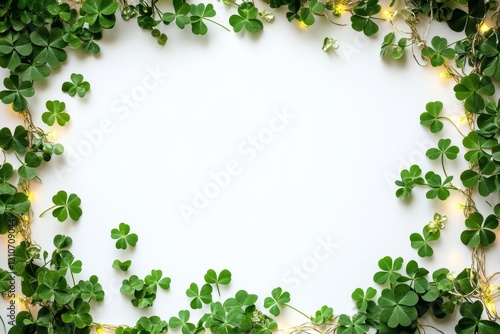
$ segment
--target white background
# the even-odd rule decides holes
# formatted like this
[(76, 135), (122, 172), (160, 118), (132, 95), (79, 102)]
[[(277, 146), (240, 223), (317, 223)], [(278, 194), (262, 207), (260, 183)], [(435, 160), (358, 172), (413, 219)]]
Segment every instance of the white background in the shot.
[[(445, 266), (457, 272), (470, 264), (469, 251), (458, 241), (464, 220), (454, 204), (463, 199), (453, 195), (447, 203), (426, 200), (424, 190), (416, 190), (412, 201), (403, 202), (396, 198), (394, 182), (402, 169), (416, 163), (440, 173), (439, 165), (426, 161), (425, 151), (444, 137), (459, 138), (447, 123), (445, 134), (433, 135), (418, 122), (427, 102), (443, 100), (446, 115), (456, 121), (461, 115), (461, 104), (454, 99), (452, 79), (439, 79), (439, 69), (418, 66), (410, 55), (396, 62), (379, 58), (380, 44), (389, 27), (387, 22), (378, 36), (370, 39), (348, 27), (338, 27), (322, 22), (305, 30), (286, 20), (280, 10), (274, 23), (265, 25), (265, 31), (254, 35), (229, 33), (212, 24), (206, 37), (195, 36), (189, 31), (168, 27), (169, 42), (162, 48), (133, 22), (124, 23), (118, 18), (118, 28), (106, 32), (97, 58), (70, 51), (68, 62), (53, 73), (48, 83), (39, 87), (30, 105), (39, 125), (49, 130), (39, 119), (46, 100), (64, 100), (72, 119), (65, 128), (53, 127), (59, 134), (56, 140), (64, 145), (67, 153), (46, 166), (40, 173), (43, 184), (34, 185), (33, 208), (36, 216), (51, 204), (51, 197), (61, 189), (80, 196), (84, 213), (79, 222), (60, 223), (49, 214), (33, 221), (33, 238), (45, 249), (51, 251), (54, 234), (69, 234), (74, 240), (73, 254), (85, 264), (78, 280), (97, 274), (106, 292), (105, 302), (95, 306), (94, 321), (106, 323), (133, 325), (140, 316), (156, 314), (165, 319), (190, 306), (185, 291), (193, 281), (201, 285), (207, 269), (229, 269), (234, 274), (231, 287), (222, 291), (225, 299), (241, 288), (260, 296), (258, 304), (278, 285), (292, 294), (292, 305), (311, 315), (324, 304), (334, 307), (335, 314), (355, 312), (350, 296), (355, 288), (379, 287), (372, 281), (379, 259), (387, 255), (417, 260), (431, 271)], [(153, 308), (143, 312), (132, 307), (128, 298), (118, 293), (122, 280), (135, 273), (142, 278), (153, 269), (160, 269), (173, 280), (169, 292), (160, 292)], [(180, 205), (192, 205), (194, 194), (212, 181), (210, 174), (220, 172), (235, 160), (240, 172), (187, 223), (179, 211)], [(420, 232), (436, 211), (449, 216), (448, 225), (435, 245), (436, 257), (420, 261), (408, 238), (411, 233)], [(250, 137), (263, 133), (278, 112), (286, 111), (295, 117), (254, 155), (240, 152), (240, 147), (249, 148)], [(109, 231), (125, 221), (140, 238), (136, 250), (116, 250)], [(72, 72), (82, 73), (93, 87), (85, 99), (72, 98), (59, 91)], [(283, 328), (299, 324), (306, 319), (287, 311), (279, 321)], [(114, 259), (133, 259), (132, 268), (125, 274), (110, 268)], [(320, 49), (326, 36), (339, 40), (340, 48), (328, 54)], [(225, 25), (231, 12), (221, 4), (216, 4), (217, 20)], [(16, 124), (18, 116), (4, 107), (1, 123)], [(452, 333), (452, 323), (437, 321), (439, 328)], [(443, 32), (438, 26), (429, 36)], [(152, 81), (151, 72), (162, 73)], [(124, 95), (132, 97), (128, 108)], [(454, 184), (460, 185), (458, 173)]]

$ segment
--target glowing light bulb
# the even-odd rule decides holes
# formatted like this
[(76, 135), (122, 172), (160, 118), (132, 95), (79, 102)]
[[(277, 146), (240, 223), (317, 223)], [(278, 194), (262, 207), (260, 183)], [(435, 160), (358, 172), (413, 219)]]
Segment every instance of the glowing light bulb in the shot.
[(103, 328), (99, 326), (99, 327), (96, 328), (96, 332), (97, 334), (101, 334), (105, 331), (104, 330)]
[(464, 115), (460, 117), (459, 116), (458, 121), (460, 123), (465, 123), (467, 121), (467, 117), (468, 116)]
[(466, 207), (464, 204), (460, 203), (455, 203), (455, 207), (460, 210), (464, 210)]
[(309, 26), (302, 21), (299, 21), (299, 28), (303, 29), (307, 29)]
[(483, 23), (480, 27), (479, 29), (481, 33), (485, 33), (489, 31), (491, 28), (485, 23)]
[(495, 314), (496, 314), (496, 305), (493, 299), (494, 298), (488, 297), (487, 296), (484, 300), (486, 308), (488, 309), (490, 313)]
[(53, 138), (57, 137), (59, 133), (58, 132), (57, 130), (52, 130), (47, 133), (48, 136)]
[(335, 5), (333, 11), (334, 15), (340, 15), (344, 13), (346, 9), (345, 5), (340, 3), (339, 3)]
[(34, 193), (31, 192), (27, 194), (28, 199), (30, 202), (34, 202), (32, 201), (36, 198), (35, 197)]
[(450, 73), (443, 71), (438, 74), (439, 78), (444, 79), (450, 78), (452, 77)]
[(387, 20), (391, 19), (393, 15), (393, 12), (389, 11), (391, 10), (385, 9), (382, 13), (382, 17)]

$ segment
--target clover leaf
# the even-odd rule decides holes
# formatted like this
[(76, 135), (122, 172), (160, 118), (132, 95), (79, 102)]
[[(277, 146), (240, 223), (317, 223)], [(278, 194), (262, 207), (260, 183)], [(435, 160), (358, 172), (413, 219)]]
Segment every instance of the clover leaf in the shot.
[(486, 11), (486, 6), (484, 1), (478, 0), (469, 0), (462, 4), (468, 6), (467, 12), (457, 7), (453, 10), (451, 18), (447, 21), (448, 25), (453, 31), (458, 32), (465, 30), (466, 35), (469, 36), (475, 34), (478, 30), (478, 26), (482, 21)]
[(192, 323), (189, 322), (190, 314), (189, 310), (182, 310), (178, 312), (178, 317), (172, 316), (169, 321), (169, 326), (172, 328), (177, 328), (181, 327), (181, 330), (183, 334), (189, 334), (195, 331), (196, 330), (196, 326)]
[(440, 231), (438, 231), (431, 233), (427, 225), (423, 229), (423, 234), (413, 233), (410, 235), (411, 247), (418, 250), (418, 255), (421, 257), (431, 257), (433, 254), (433, 248), (429, 244), (429, 242), (434, 241), (439, 239), (440, 235)]
[(191, 23), (191, 19), (188, 15), (191, 9), (190, 5), (183, 0), (174, 0), (173, 3), (174, 9), (174, 13), (168, 12), (164, 13), (162, 19), (165, 24), (169, 24), (175, 20), (176, 25), (181, 29), (184, 29), (185, 26)]
[(461, 236), (461, 240), (463, 244), (467, 246), (472, 248), (480, 246), (482, 247), (486, 247), (490, 245), (495, 241), (496, 237), (495, 233), (492, 230), (497, 228), (499, 223), (498, 218), (494, 215), (488, 215), (485, 220), (482, 215), (478, 212), (472, 212), (469, 216), (465, 221), (465, 225), (470, 229), (462, 232)]
[(0, 268), (0, 293), (3, 293), (7, 291), (11, 288), (11, 284), (10, 282), (12, 278), (12, 276), (9, 272), (5, 270)]
[(10, 129), (5, 127), (0, 130), (0, 148), (5, 150), (9, 150), (12, 148), (15, 152), (20, 153), (24, 153), (26, 150), (29, 144), (27, 137), (28, 133), (24, 127), (19, 124), (14, 130), (13, 134)]
[(499, 42), (495, 40), (494, 35), (492, 35), (482, 43), (479, 48), (481, 52), (485, 57), (483, 61), (484, 67), (483, 73), (488, 76), (494, 76), (498, 80), (500, 80), (500, 53), (498, 43)]
[(129, 279), (122, 280), (122, 285), (120, 289), (121, 294), (130, 295), (128, 296), (134, 295), (135, 292), (138, 291), (142, 290), (144, 286), (144, 282), (141, 278), (140, 280), (137, 275), (133, 275), (129, 277)]
[(81, 329), (91, 325), (93, 321), (92, 316), (89, 314), (90, 310), (90, 304), (82, 300), (82, 298), (77, 298), (73, 303), (73, 309), (71, 309), (62, 314), (61, 318), (64, 323), (74, 323), (76, 327)]
[(196, 35), (204, 35), (208, 32), (208, 28), (204, 20), (212, 21), (208, 18), (213, 17), (217, 14), (216, 13), (212, 4), (206, 4), (201, 3), (197, 4), (192, 4), (190, 9), (191, 17), (190, 17), (192, 28), (192, 32)]
[(446, 156), (448, 159), (453, 160), (457, 158), (459, 152), (459, 148), (456, 146), (450, 146), (451, 144), (451, 140), (449, 139), (440, 139), (438, 143), (438, 147), (427, 150), (426, 155), (429, 159), (434, 160), (445, 157)]
[(333, 318), (334, 313), (333, 308), (329, 307), (327, 305), (323, 305), (320, 310), (316, 311), (314, 316), (312, 317), (311, 318), (312, 323), (319, 325), (325, 324), (330, 322)]
[(84, 15), (85, 21), (89, 24), (89, 28), (91, 32), (97, 33), (104, 29), (110, 29), (114, 27), (116, 20), (115, 13), (119, 6), (117, 2), (113, 0), (88, 0), (83, 3), (81, 10)]
[(39, 27), (30, 34), (31, 43), (40, 47), (35, 50), (36, 56), (34, 59), (33, 63), (38, 64), (47, 64), (54, 69), (67, 59), (67, 54), (64, 48), (68, 45), (63, 38), (63, 30), (59, 28), (53, 28), (49, 30), (44, 27)]
[(423, 185), (425, 182), (421, 175), (422, 171), (418, 165), (412, 165), (409, 170), (404, 170), (400, 172), (401, 180), (394, 181), (399, 188), (396, 192), (396, 196), (401, 199), (404, 200), (410, 197), (413, 188), (417, 185)]
[(213, 284), (215, 284), (219, 297), (220, 295), (220, 290), (219, 285), (228, 285), (231, 281), (231, 273), (229, 270), (225, 269), (220, 272), (219, 275), (212, 269), (209, 269), (205, 275), (204, 274), (204, 279), (206, 283)]
[(364, 315), (359, 313), (352, 316), (352, 318), (344, 314), (341, 314), (338, 319), (339, 326), (337, 330), (338, 334), (357, 334), (368, 333), (370, 326), (366, 323), (367, 317)]
[(325, 5), (317, 0), (312, 0), (311, 2), (310, 0), (308, 7), (302, 7), (299, 13), (299, 17), (302, 22), (308, 26), (314, 25), (315, 21), (315, 15), (322, 15), (325, 9)]
[(122, 271), (127, 271), (130, 267), (132, 263), (131, 260), (121, 261), (117, 259), (115, 259), (112, 265), (112, 268), (115, 269), (119, 269)]
[(372, 288), (373, 287), (368, 287), (365, 293), (362, 288), (356, 288), (351, 295), (351, 298), (355, 301), (356, 305), (356, 309), (357, 308), (359, 312), (366, 312), (367, 309), (369, 304), (369, 301), (374, 298), (377, 292), (376, 289)]
[(147, 275), (144, 280), (146, 286), (145, 290), (149, 293), (154, 293), (157, 291), (157, 287), (159, 287), (164, 290), (168, 290), (170, 287), (171, 279), (168, 277), (162, 277), (163, 274), (161, 270), (152, 270), (150, 275)]
[(61, 190), (57, 194), (52, 197), (52, 200), (54, 205), (46, 210), (40, 214), (40, 217), (44, 215), (47, 211), (53, 210), (52, 215), (56, 218), (61, 222), (67, 221), (68, 215), (72, 220), (76, 221), (80, 218), (82, 214), (82, 210), (80, 207), (81, 203), (81, 199), (75, 194), (67, 195), (66, 191)]
[(65, 278), (57, 271), (45, 270), (47, 271), (41, 271), (38, 275), (38, 280), (39, 284), (36, 289), (36, 293), (41, 299), (46, 300), (54, 300), (57, 304), (64, 305), (68, 303), (72, 299), (72, 295), (71, 290), (68, 285)]
[(158, 334), (167, 332), (168, 328), (168, 325), (166, 321), (161, 319), (160, 317), (156, 316), (147, 317), (143, 316), (137, 322), (136, 326), (138, 333)]
[(350, 18), (353, 29), (360, 32), (362, 31), (366, 36), (370, 36), (378, 32), (379, 28), (377, 24), (373, 20), (373, 16), (380, 12), (381, 8), (377, 0), (361, 0), (354, 8), (354, 13)]
[(98, 277), (94, 275), (91, 275), (88, 281), (80, 280), (78, 284), (74, 287), (73, 291), (78, 295), (85, 300), (98, 302), (103, 301), (105, 293), (102, 286), (98, 281)]
[(455, 55), (454, 49), (448, 47), (448, 43), (446, 38), (438, 37), (440, 36), (436, 36), (432, 38), (431, 43), (432, 47), (427, 46), (423, 48), (421, 52), (423, 56), (429, 58), (432, 66), (435, 67), (439, 67), (445, 63), (445, 58), (452, 59)]
[(378, 267), (383, 270), (378, 272), (373, 276), (374, 283), (382, 284), (389, 280), (391, 284), (395, 283), (397, 279), (401, 276), (397, 271), (401, 269), (403, 264), (403, 258), (399, 257), (393, 260), (390, 256), (387, 256), (378, 261)]
[(489, 158), (490, 154), (486, 151), (493, 148), (498, 145), (498, 140), (494, 138), (486, 138), (480, 134), (476, 131), (471, 131), (462, 141), (463, 146), (469, 150), (464, 156), (465, 160), (472, 163), (478, 162), (483, 156)]
[(32, 97), (35, 93), (32, 81), (24, 81), (20, 79), (18, 75), (12, 75), (9, 77), (5, 78), (3, 82), (5, 87), (7, 90), (0, 91), (0, 99), (3, 103), (8, 104), (12, 104), (13, 111), (21, 111), (26, 110), (28, 106), (27, 97)]
[(117, 240), (115, 246), (118, 249), (127, 249), (128, 246), (135, 247), (138, 240), (138, 236), (134, 233), (130, 233), (130, 225), (123, 223), (120, 223), (118, 229), (114, 227), (111, 231), (111, 238)]
[(271, 297), (266, 297), (264, 301), (264, 306), (265, 308), (269, 308), (269, 312), (273, 315), (277, 317), (281, 313), (280, 306), (286, 305), (286, 304), (291, 301), (289, 292), (283, 291), (281, 287), (276, 287), (278, 288), (273, 289), (271, 293)]
[(395, 33), (390, 31), (384, 38), (381, 48), (380, 55), (381, 57), (385, 56), (389, 51), (392, 58), (396, 60), (401, 58), (405, 54), (405, 50), (407, 46), (408, 42), (408, 38), (401, 38), (396, 45), (394, 42), (395, 40)]
[(71, 82), (64, 82), (62, 85), (62, 91), (69, 94), (70, 96), (74, 96), (77, 95), (81, 98), (83, 98), (89, 90), (90, 88), (90, 83), (86, 81), (83, 81), (84, 77), (80, 74), (72, 73), (70, 77), (71, 78)]
[(439, 101), (431, 102), (426, 104), (426, 111), (420, 115), (420, 124), (423, 125), (430, 126), (431, 133), (437, 133), (443, 129), (443, 124), (440, 120), (439, 114), (441, 113), (443, 107), (443, 103)]
[(481, 320), (482, 315), (484, 310), (483, 305), (480, 301), (475, 301), (474, 303), (468, 302), (463, 303), (460, 308), (460, 314), (462, 315), (462, 319), (459, 320), (457, 325), (455, 326), (455, 330), (457, 334), (484, 333), (498, 333), (500, 330), (500, 324), (493, 321), (487, 320)]
[(486, 107), (485, 96), (491, 96), (495, 93), (495, 88), (490, 77), (486, 76), (481, 76), (476, 73), (471, 73), (471, 74), (464, 76), (454, 88), (456, 98), (461, 101), (465, 101), (464, 106), (467, 111), (474, 113), (479, 113)]
[(424, 175), (427, 183), (432, 189), (426, 192), (426, 198), (431, 199), (438, 198), (443, 201), (447, 199), (451, 195), (447, 185), (453, 180), (453, 176), (447, 176), (443, 181), (441, 176), (431, 171), (430, 171)]
[(211, 284), (204, 284), (200, 290), (196, 283), (191, 283), (190, 287), (186, 291), (186, 295), (191, 298), (193, 298), (190, 303), (191, 309), (201, 309), (203, 304), (208, 304), (212, 302), (212, 292), (213, 290)]
[(254, 32), (259, 31), (263, 29), (263, 25), (261, 21), (256, 18), (259, 12), (252, 2), (245, 2), (238, 7), (238, 15), (235, 14), (230, 16), (229, 23), (233, 28), (235, 32), (239, 32), (245, 28), (247, 32)]
[(406, 284), (399, 284), (393, 290), (389, 289), (384, 289), (381, 294), (381, 296), (378, 300), (379, 305), (383, 308), (383, 310), (380, 315), (381, 321), (385, 322), (391, 328), (395, 328), (400, 325), (403, 326), (408, 326), (416, 319), (418, 314), (415, 306), (418, 302), (419, 298), (417, 294)]
[(21, 63), (21, 57), (25, 57), (30, 55), (33, 50), (33, 46), (30, 41), (29, 37), (23, 34), (15, 34), (9, 33), (4, 35), (0, 41), (0, 66), (12, 70), (16, 69)]
[(48, 111), (42, 114), (42, 119), (44, 123), (50, 126), (54, 125), (56, 121), (60, 126), (64, 126), (68, 122), (70, 121), (70, 115), (65, 111), (65, 107), (66, 107), (65, 103), (57, 100), (52, 101), (46, 101), (46, 107)]
[(54, 266), (59, 273), (64, 277), (69, 270), (73, 274), (81, 273), (82, 269), (82, 262), (79, 260), (75, 260), (74, 256), (70, 251), (64, 250), (55, 255), (53, 261)]

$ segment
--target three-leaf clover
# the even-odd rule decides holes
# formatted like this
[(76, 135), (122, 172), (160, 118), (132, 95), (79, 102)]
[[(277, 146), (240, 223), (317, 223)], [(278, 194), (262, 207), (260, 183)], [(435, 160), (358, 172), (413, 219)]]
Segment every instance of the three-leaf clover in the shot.
[(83, 3), (82, 8), (82, 12), (84, 13), (84, 17), (85, 21), (89, 24), (89, 31), (97, 33), (104, 29), (111, 29), (115, 24), (116, 20), (115, 13), (119, 6), (117, 2), (113, 0), (88, 0)]
[(7, 90), (0, 91), (0, 99), (3, 103), (8, 104), (12, 104), (13, 110), (17, 111), (21, 111), (26, 110), (28, 106), (27, 97), (32, 97), (35, 93), (32, 81), (24, 81), (20, 79), (18, 75), (12, 75), (9, 77), (5, 78), (3, 82), (5, 87)]
[(276, 287), (278, 288), (273, 289), (271, 293), (271, 297), (266, 297), (264, 301), (264, 306), (265, 308), (269, 308), (269, 312), (273, 315), (277, 317), (281, 313), (280, 306), (285, 305), (290, 302), (291, 298), (289, 292), (283, 291), (281, 287)]
[(235, 14), (230, 16), (229, 23), (233, 28), (235, 32), (239, 32), (245, 28), (247, 32), (255, 32), (263, 29), (263, 25), (261, 21), (256, 18), (259, 12), (252, 2), (245, 2), (238, 7), (238, 15)]
[(369, 325), (366, 322), (367, 318), (365, 315), (358, 313), (351, 318), (344, 314), (340, 314), (338, 321), (339, 326), (338, 329), (338, 334), (360, 334), (367, 333), (369, 329)]
[(180, 327), (183, 334), (189, 334), (195, 331), (196, 327), (194, 324), (189, 322), (190, 314), (189, 310), (182, 310), (178, 312), (178, 317), (172, 316), (169, 321), (169, 326), (172, 328), (176, 328)]
[(381, 294), (381, 296), (378, 300), (379, 305), (383, 308), (383, 310), (380, 315), (380, 320), (386, 323), (391, 328), (395, 328), (400, 325), (403, 326), (409, 326), (412, 321), (416, 319), (418, 314), (415, 306), (418, 302), (419, 298), (417, 294), (406, 284), (399, 284), (393, 290), (389, 289), (384, 289)]
[(465, 224), (469, 229), (462, 232), (461, 236), (461, 240), (463, 244), (468, 246), (472, 248), (480, 246), (487, 247), (495, 241), (496, 237), (495, 233), (491, 230), (497, 228), (499, 223), (498, 218), (494, 215), (488, 215), (485, 220), (479, 212), (475, 212), (470, 214), (468, 218), (465, 220)]
[(460, 308), (460, 313), (463, 318), (459, 320), (458, 324), (456, 325), (455, 330), (457, 334), (488, 333), (496, 333), (500, 332), (500, 324), (493, 321), (487, 320), (481, 320), (484, 311), (483, 304), (479, 301), (475, 301), (474, 303), (468, 302), (463, 303)]
[(174, 9), (174, 13), (168, 12), (164, 13), (162, 19), (165, 24), (169, 24), (175, 20), (176, 25), (183, 30), (186, 25), (190, 24), (191, 20), (188, 15), (191, 9), (190, 5), (185, 2), (185, 0), (174, 0), (173, 3)]
[(68, 122), (70, 121), (70, 115), (65, 111), (65, 107), (66, 107), (65, 103), (57, 100), (52, 101), (46, 101), (46, 107), (48, 111), (42, 114), (42, 119), (44, 123), (50, 126), (54, 125), (56, 121), (60, 126), (64, 126)]
[(121, 261), (117, 259), (115, 259), (112, 265), (113, 270), (114, 269), (118, 269), (122, 271), (127, 271), (130, 267), (132, 263), (131, 260)]
[(455, 53), (454, 49), (448, 47), (448, 43), (446, 38), (438, 37), (440, 36), (436, 36), (432, 38), (431, 43), (432, 47), (425, 46), (422, 50), (422, 56), (429, 58), (432, 66), (437, 67), (443, 65), (445, 62), (445, 58), (450, 59), (454, 57)]
[(44, 215), (47, 211), (53, 210), (52, 215), (56, 218), (61, 222), (67, 221), (68, 215), (72, 220), (76, 221), (80, 218), (82, 214), (82, 210), (80, 207), (81, 203), (81, 199), (75, 194), (67, 195), (66, 191), (61, 190), (57, 194), (52, 197), (52, 200), (54, 205), (46, 210), (40, 214), (40, 217)]
[(62, 91), (69, 94), (70, 96), (74, 96), (77, 95), (81, 98), (83, 98), (89, 90), (90, 88), (90, 83), (86, 81), (83, 81), (84, 77), (80, 74), (72, 73), (70, 79), (71, 77), (71, 82), (64, 82), (62, 85)]
[(329, 307), (325, 305), (321, 307), (321, 309), (316, 311), (314, 316), (312, 317), (311, 318), (312, 323), (319, 325), (325, 324), (331, 321), (333, 317), (334, 313), (333, 308)]
[(193, 298), (190, 303), (191, 309), (201, 309), (203, 304), (208, 304), (212, 302), (212, 292), (213, 290), (211, 285), (207, 283), (203, 285), (200, 290), (196, 283), (191, 283), (190, 287), (186, 291), (186, 295), (191, 298)]
[(426, 104), (426, 111), (420, 115), (420, 124), (423, 125), (430, 126), (431, 133), (437, 133), (443, 129), (443, 124), (440, 120), (439, 114), (440, 114), (443, 108), (443, 103), (440, 101), (436, 101), (434, 102), (430, 102)]
[(456, 146), (451, 146), (451, 140), (449, 139), (440, 139), (438, 142), (438, 147), (436, 148), (431, 148), (427, 150), (426, 155), (429, 159), (434, 160), (441, 158), (443, 159), (445, 155), (448, 159), (453, 160), (457, 158), (459, 152), (459, 148)]
[(495, 93), (495, 88), (490, 77), (486, 76), (481, 76), (476, 73), (472, 73), (463, 77), (458, 84), (454, 86), (455, 95), (458, 100), (465, 101), (464, 106), (467, 111), (474, 113), (480, 113), (486, 106), (485, 96), (491, 96)]
[(411, 247), (418, 250), (418, 255), (421, 257), (431, 257), (433, 254), (433, 248), (429, 244), (429, 242), (434, 241), (439, 239), (440, 235), (440, 231), (438, 231), (431, 233), (427, 224), (423, 229), (423, 234), (421, 235), (417, 233), (413, 233), (410, 235)]
[(72, 295), (71, 290), (68, 285), (65, 278), (57, 271), (46, 270), (40, 272), (37, 277), (39, 284), (36, 290), (37, 295), (41, 298), (45, 300), (50, 300), (53, 298), (56, 303), (62, 305), (66, 304), (72, 299)]
[(111, 231), (111, 238), (117, 240), (115, 245), (117, 249), (127, 249), (128, 245), (135, 247), (138, 240), (138, 236), (134, 233), (130, 233), (130, 227), (127, 223), (120, 223), (118, 228), (113, 228)]
[(67, 54), (64, 48), (68, 45), (63, 38), (63, 30), (59, 28), (53, 28), (49, 30), (45, 27), (39, 27), (30, 34), (30, 38), (33, 44), (39, 46), (40, 48), (34, 50), (37, 54), (32, 63), (39, 64), (47, 64), (53, 68), (57, 67), (67, 59)]
[(0, 148), (5, 150), (9, 150), (12, 148), (15, 152), (20, 153), (24, 153), (26, 150), (29, 144), (27, 137), (28, 133), (24, 127), (19, 124), (14, 130), (13, 134), (10, 129), (5, 127), (0, 130)]
[(93, 321), (92, 316), (89, 314), (90, 310), (90, 305), (81, 298), (77, 298), (73, 303), (73, 309), (71, 309), (62, 314), (61, 318), (64, 323), (74, 323), (76, 327), (81, 329), (91, 325)]
[(201, 3), (197, 4), (191, 4), (190, 12), (192, 17), (190, 17), (192, 28), (192, 32), (196, 35), (204, 35), (208, 32), (208, 28), (204, 20), (213, 21), (208, 18), (215, 17), (216, 13), (212, 4), (206, 4)]
[(378, 261), (378, 267), (383, 270), (376, 273), (373, 278), (374, 282), (379, 283), (377, 284), (382, 284), (389, 280), (390, 284), (394, 284), (401, 275), (397, 271), (401, 269), (403, 264), (403, 258), (399, 257), (393, 260), (390, 256), (387, 256)]
[(444, 201), (450, 196), (450, 192), (448, 188), (453, 186), (447, 186), (452, 180), (454, 176), (447, 176), (443, 181), (441, 176), (431, 171), (430, 171), (424, 175), (428, 185), (433, 189), (427, 191), (426, 196), (429, 199), (439, 198), (439, 199)]
[(354, 14), (350, 17), (352, 28), (355, 30), (360, 32), (362, 31), (366, 36), (370, 36), (378, 32), (379, 28), (377, 24), (373, 20), (373, 16), (380, 12), (381, 8), (377, 0), (363, 0), (358, 3), (354, 8)]
[(395, 33), (390, 31), (384, 38), (381, 48), (380, 55), (381, 57), (385, 56), (389, 51), (391, 56), (391, 57), (396, 60), (401, 58), (405, 54), (405, 50), (407, 46), (408, 42), (407, 38), (402, 38), (396, 43), (394, 43), (395, 39)]
[(231, 273), (229, 270), (225, 269), (220, 272), (219, 275), (212, 269), (209, 269), (205, 275), (204, 274), (204, 279), (206, 283), (213, 284), (215, 284), (219, 297), (220, 295), (220, 290), (219, 285), (228, 285), (231, 281)]
[(120, 293), (127, 295), (134, 295), (135, 292), (138, 291), (142, 290), (144, 286), (144, 281), (141, 279), (136, 275), (132, 275), (129, 279), (126, 279), (122, 281), (122, 285), (120, 289)]
[(394, 181), (399, 188), (396, 192), (396, 196), (401, 199), (404, 200), (410, 197), (413, 188), (417, 185), (423, 185), (425, 182), (421, 175), (422, 171), (418, 165), (412, 165), (409, 170), (404, 170), (400, 172), (401, 180)]
[(299, 13), (299, 18), (302, 22), (308, 26), (314, 25), (315, 21), (315, 15), (322, 15), (325, 9), (326, 8), (324, 4), (317, 0), (313, 0), (309, 2), (309, 6), (305, 7), (302, 7)]
[(359, 312), (366, 312), (367, 309), (369, 304), (369, 301), (375, 297), (377, 292), (376, 289), (372, 288), (373, 287), (368, 287), (365, 293), (362, 288), (356, 288), (351, 295), (351, 298), (355, 301), (356, 305), (357, 308)]

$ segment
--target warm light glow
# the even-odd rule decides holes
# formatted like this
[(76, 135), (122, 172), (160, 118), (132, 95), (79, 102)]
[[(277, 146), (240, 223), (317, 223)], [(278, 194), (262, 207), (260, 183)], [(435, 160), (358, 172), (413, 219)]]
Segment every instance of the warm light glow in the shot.
[(450, 73), (444, 71), (439, 73), (439, 78), (444, 79), (450, 78), (452, 77)]
[(97, 327), (96, 329), (96, 333), (98, 334), (102, 334), (104, 331), (105, 330), (101, 327)]
[(491, 28), (485, 23), (483, 23), (480, 27), (479, 29), (481, 33), (485, 33), (489, 31)]
[(56, 138), (58, 135), (59, 134), (57, 130), (52, 130), (48, 132), (47, 135), (48, 136), (54, 138)]
[(496, 305), (493, 299), (494, 298), (488, 297), (487, 296), (484, 300), (486, 308), (487, 308), (490, 313), (495, 314), (496, 314)]
[(336, 15), (340, 15), (344, 13), (346, 9), (344, 4), (339, 3), (334, 6), (334, 14)]
[(459, 116), (458, 121), (459, 123), (463, 123), (467, 122), (467, 118), (468, 119), (466, 115), (464, 115), (460, 117)]
[(464, 210), (466, 207), (464, 204), (460, 203), (455, 203), (455, 207), (460, 210)]
[(28, 200), (31, 202), (33, 202), (34, 198), (35, 200), (35, 195), (31, 192), (27, 194)]
[(299, 27), (302, 29), (307, 29), (309, 26), (302, 21), (299, 21)]
[(391, 19), (393, 15), (393, 11), (392, 13), (390, 10), (386, 9), (387, 10), (383, 10), (382, 15), (383, 18), (387, 20)]

